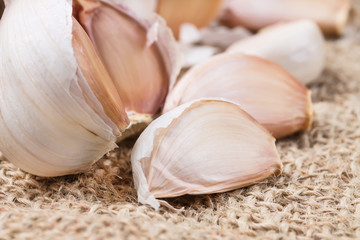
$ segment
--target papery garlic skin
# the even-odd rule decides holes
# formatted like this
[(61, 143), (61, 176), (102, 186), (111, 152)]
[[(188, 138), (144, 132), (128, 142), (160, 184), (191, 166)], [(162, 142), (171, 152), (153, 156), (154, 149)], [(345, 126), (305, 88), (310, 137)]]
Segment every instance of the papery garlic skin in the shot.
[(239, 54), (223, 54), (211, 58), (204, 62), (193, 67), (181, 78), (176, 86), (172, 90), (167, 97), (163, 112), (167, 112), (176, 107), (199, 98), (210, 97), (216, 97), (226, 99), (236, 103), (243, 109), (256, 119), (260, 123), (276, 138), (281, 138), (292, 134), (298, 131), (307, 130), (311, 124), (312, 118), (311, 92), (292, 76), (279, 66), (267, 60), (254, 56)]
[(275, 139), (259, 124), (236, 104), (216, 99), (203, 99), (184, 104), (161, 116), (151, 123), (140, 136), (133, 149), (131, 158), (135, 185), (138, 192), (138, 202), (151, 205), (155, 209), (159, 209), (160, 203), (156, 198), (166, 198), (189, 194), (203, 194), (223, 192), (250, 185), (262, 180), (273, 174), (278, 175), (282, 170), (282, 165), (275, 146)]
[(158, 4), (158, 0), (112, 0), (112, 2), (119, 4), (121, 4), (128, 7), (132, 10), (139, 16), (148, 16), (152, 15), (153, 12), (155, 12)]
[(291, 22), (281, 23), (266, 28), (262, 30), (257, 34), (251, 37), (236, 42), (229, 47), (226, 52), (231, 53), (241, 53), (258, 56), (267, 59), (276, 63), (282, 67), (290, 73), (303, 84), (307, 84), (319, 77), (325, 66), (325, 41), (320, 29), (316, 23), (310, 20), (300, 20)]
[(106, 153), (116, 147), (115, 140), (122, 130), (129, 124), (125, 114), (123, 118), (124, 122), (117, 125), (112, 120), (112, 116), (107, 116), (101, 102), (96, 98), (77, 62), (72, 45), (73, 34), (72, 1), (56, 0), (39, 0), (35, 1), (21, 0), (12, 0), (7, 6), (6, 11), (0, 23), (0, 107), (1, 111), (0, 120), (0, 150), (8, 160), (27, 172), (41, 176), (57, 176), (81, 172), (89, 169), (92, 163), (98, 160)]
[(350, 0), (265, 0), (225, 0), (224, 9), (221, 19), (229, 26), (242, 26), (254, 30), (258, 30), (272, 24), (280, 22), (304, 19), (310, 19), (316, 22), (326, 35), (341, 35), (348, 19), (351, 6)]
[(178, 50), (175, 39), (163, 20), (159, 17), (153, 14), (145, 19), (138, 16), (128, 8), (120, 4), (116, 4), (112, 1), (101, 0), (97, 1), (85, 0), (76, 0), (84, 8), (76, 14), (80, 22), (87, 32), (98, 51), (115, 84), (116, 88), (125, 104), (126, 110), (129, 115), (138, 114), (144, 114), (153, 115), (157, 113), (164, 102), (168, 90), (172, 88), (176, 80), (176, 77), (180, 70), (180, 63)]

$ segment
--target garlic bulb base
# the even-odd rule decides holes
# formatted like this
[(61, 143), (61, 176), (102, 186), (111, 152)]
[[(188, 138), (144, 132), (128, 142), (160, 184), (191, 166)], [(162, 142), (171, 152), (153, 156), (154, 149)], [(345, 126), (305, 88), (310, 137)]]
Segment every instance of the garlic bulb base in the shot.
[(123, 132), (121, 136), (117, 138), (117, 142), (120, 142), (130, 137), (135, 136), (141, 133), (153, 120), (154, 119), (152, 115), (146, 114), (138, 114), (134, 113), (136, 114), (130, 114), (129, 116), (130, 124), (127, 129)]

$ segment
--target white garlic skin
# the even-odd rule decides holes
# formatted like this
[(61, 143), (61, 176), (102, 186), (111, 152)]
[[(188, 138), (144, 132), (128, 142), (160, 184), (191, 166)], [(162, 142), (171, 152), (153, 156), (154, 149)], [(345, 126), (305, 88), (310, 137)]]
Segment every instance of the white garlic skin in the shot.
[(228, 53), (241, 53), (258, 56), (267, 59), (276, 63), (282, 67), (295, 77), (299, 81), (304, 84), (307, 84), (317, 79), (321, 74), (325, 66), (325, 41), (321, 31), (317, 24), (310, 20), (297, 20), (297, 21), (275, 24), (264, 29), (257, 34), (234, 43), (227, 50)]
[[(0, 114), (0, 150), (8, 160), (27, 172), (41, 176), (57, 176), (81, 172), (89, 169), (91, 165), (109, 151), (116, 147), (115, 141), (120, 132), (118, 128), (105, 113), (100, 103), (96, 98), (83, 76), (75, 58), (72, 46), (72, 1), (56, 0), (11, 0), (0, 23)], [(89, 101), (93, 107), (88, 106)], [(86, 100), (84, 94), (88, 95)]]
[(161, 203), (166, 203), (155, 198), (166, 198), (179, 196), (187, 194), (203, 194), (223, 192), (250, 185), (262, 180), (273, 174), (279, 175), (283, 167), (275, 146), (275, 139), (257, 122), (245, 112), (236, 104), (220, 99), (208, 99), (195, 100), (182, 105), (164, 114), (151, 123), (139, 137), (132, 151), (131, 159), (134, 181), (138, 194), (138, 201), (158, 209)]

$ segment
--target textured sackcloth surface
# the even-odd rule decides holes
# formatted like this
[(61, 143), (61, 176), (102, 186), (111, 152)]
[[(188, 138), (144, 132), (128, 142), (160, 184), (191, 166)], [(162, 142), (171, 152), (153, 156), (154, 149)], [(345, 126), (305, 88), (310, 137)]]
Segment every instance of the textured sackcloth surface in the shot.
[(342, 38), (327, 40), (327, 64), (326, 69), (320, 79), (310, 86), (313, 96), (315, 114), (313, 126), (309, 132), (278, 141), (277, 145), (284, 165), (284, 172), (279, 178), (273, 177), (253, 186), (226, 193), (200, 196), (187, 196), (169, 200), (177, 208), (185, 207), (183, 212), (174, 212), (163, 208), (158, 212), (137, 203), (137, 197), (133, 184), (129, 159), (130, 149), (134, 141), (127, 141), (116, 151), (94, 165), (90, 172), (78, 175), (55, 178), (40, 178), (24, 173), (5, 160), (0, 162), (0, 239), (149, 239), (349, 239), (360, 239), (360, 0), (354, 0), (355, 10), (351, 21)]

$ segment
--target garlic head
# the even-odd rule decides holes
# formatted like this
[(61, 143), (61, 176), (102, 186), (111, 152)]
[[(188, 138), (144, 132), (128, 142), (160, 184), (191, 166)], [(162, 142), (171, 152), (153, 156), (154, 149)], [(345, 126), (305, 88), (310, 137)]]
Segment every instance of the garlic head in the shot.
[(109, 151), (116, 147), (115, 140), (129, 123), (124, 107), (107, 73), (89, 40), (81, 28), (72, 17), (72, 1), (56, 0), (39, 0), (35, 1), (21, 0), (13, 0), (7, 4), (6, 13), (0, 21), (0, 85), (0, 107), (1, 111), (0, 124), (0, 150), (8, 160), (27, 172), (41, 176), (57, 176), (81, 172), (89, 169), (91, 165)]

